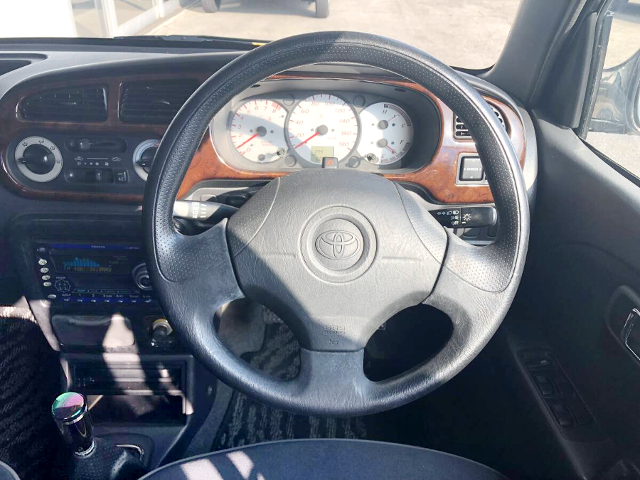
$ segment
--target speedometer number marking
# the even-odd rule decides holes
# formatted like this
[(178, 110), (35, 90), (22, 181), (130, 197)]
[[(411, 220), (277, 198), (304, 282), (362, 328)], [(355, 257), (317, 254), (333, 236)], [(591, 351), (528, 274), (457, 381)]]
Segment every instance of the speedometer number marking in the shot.
[(309, 97), (300, 102), (292, 112), (288, 124), (289, 140), (294, 151), (306, 161), (314, 163), (321, 163), (324, 157), (336, 157), (340, 160), (345, 159), (354, 148), (358, 139), (359, 127), (355, 112), (343, 99), (330, 94), (317, 94)]
[(269, 163), (284, 157), (287, 147), (284, 131), (284, 127), (286, 116), (286, 111), (279, 103), (265, 99), (254, 99), (246, 102), (238, 108), (231, 122), (230, 129), (230, 139), (236, 150), (247, 160), (258, 163)]

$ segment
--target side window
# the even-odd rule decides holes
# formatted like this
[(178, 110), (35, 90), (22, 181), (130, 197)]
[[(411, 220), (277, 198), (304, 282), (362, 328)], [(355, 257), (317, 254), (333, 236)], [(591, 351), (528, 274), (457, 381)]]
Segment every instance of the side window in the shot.
[(607, 32), (607, 22), (611, 22), (608, 40), (604, 34), (602, 40), (606, 49), (600, 82), (585, 138), (588, 143), (616, 163), (636, 176), (640, 176), (640, 0), (614, 0), (609, 7), (603, 30)]

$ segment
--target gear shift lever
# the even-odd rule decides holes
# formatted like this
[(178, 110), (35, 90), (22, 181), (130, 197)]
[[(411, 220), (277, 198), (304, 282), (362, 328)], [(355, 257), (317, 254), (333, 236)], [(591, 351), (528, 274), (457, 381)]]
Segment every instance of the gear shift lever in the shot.
[(58, 396), (52, 406), (52, 413), (54, 420), (74, 454), (70, 466), (69, 480), (126, 480), (137, 479), (146, 473), (140, 458), (136, 458), (131, 452), (124, 448), (99, 437), (93, 438), (93, 426), (85, 397), (81, 393), (67, 392)]
[(93, 427), (87, 404), (85, 397), (81, 394), (73, 392), (69, 392), (61, 394), (57, 397), (52, 406), (52, 414), (55, 421), (65, 440), (76, 455), (89, 455), (95, 448), (95, 442), (93, 436)]

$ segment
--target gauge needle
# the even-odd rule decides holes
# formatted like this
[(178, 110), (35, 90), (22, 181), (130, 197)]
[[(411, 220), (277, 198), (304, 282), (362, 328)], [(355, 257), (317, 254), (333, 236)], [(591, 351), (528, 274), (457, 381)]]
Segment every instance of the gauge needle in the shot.
[(249, 142), (258, 136), (258, 134), (256, 133), (247, 140), (237, 147), (235, 148), (239, 149), (241, 148)]
[(318, 131), (295, 147), (295, 149), (296, 149), (310, 141), (312, 139), (319, 135), (319, 132)]
[(396, 151), (392, 149), (392, 148), (387, 145), (386, 148), (392, 152), (394, 154), (396, 154)]

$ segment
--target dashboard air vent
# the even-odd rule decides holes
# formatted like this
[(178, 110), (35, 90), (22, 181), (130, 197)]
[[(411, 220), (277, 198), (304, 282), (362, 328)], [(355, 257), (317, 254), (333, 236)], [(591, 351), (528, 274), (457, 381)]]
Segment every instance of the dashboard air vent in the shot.
[(22, 100), (19, 111), (26, 120), (39, 121), (84, 122), (98, 122), (107, 120), (107, 93), (105, 87), (93, 85), (50, 90), (29, 96)]
[(196, 79), (165, 80), (146, 82), (130, 82), (123, 84), (119, 107), (119, 114), (121, 121), (128, 123), (157, 124), (168, 124), (191, 95), (199, 87), (199, 83)]
[[(457, 139), (471, 139), (471, 136), (469, 130), (459, 117), (455, 114), (454, 137)], [(502, 114), (497, 108), (492, 105), (490, 105), (495, 114), (505, 130), (507, 130), (506, 123)]]

